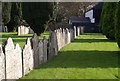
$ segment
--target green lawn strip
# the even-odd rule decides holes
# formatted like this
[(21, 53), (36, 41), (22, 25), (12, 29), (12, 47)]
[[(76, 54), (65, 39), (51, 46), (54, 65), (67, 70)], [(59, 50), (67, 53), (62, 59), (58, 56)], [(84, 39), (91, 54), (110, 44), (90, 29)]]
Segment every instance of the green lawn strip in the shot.
[(107, 40), (103, 35), (99, 34), (90, 34), (92, 35), (86, 34), (88, 35), (83, 35), (79, 36), (71, 43), (67, 45), (59, 51), (58, 56), (57, 56), (48, 61), (46, 64), (40, 65), (40, 67), (31, 71), (31, 72), (22, 78), (23, 79), (117, 79), (118, 77), (118, 48), (116, 42)]
[[(18, 37), (17, 32), (12, 32), (6, 33), (2, 32), (4, 33), (0, 33), (1, 37), (0, 45), (2, 43), (10, 37), (13, 39), (14, 44), (18, 44), (17, 43), (19, 44), (21, 48), (23, 48), (26, 42), (27, 37), (28, 38), (32, 38), (33, 34), (28, 34), (19, 36)], [(49, 37), (49, 33), (47, 32), (44, 33), (40, 35), (42, 36), (39, 36), (39, 39), (42, 40), (45, 35), (46, 39), (50, 38)]]

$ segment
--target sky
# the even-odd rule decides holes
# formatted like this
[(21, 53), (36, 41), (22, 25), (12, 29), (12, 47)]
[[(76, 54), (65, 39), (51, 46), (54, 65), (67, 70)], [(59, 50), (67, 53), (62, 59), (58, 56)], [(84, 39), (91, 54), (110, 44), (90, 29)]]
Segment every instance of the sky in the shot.
[(93, 10), (88, 11), (90, 12), (85, 13), (85, 17), (89, 17), (90, 18), (92, 23), (93, 23), (95, 22), (95, 18), (93, 18)]

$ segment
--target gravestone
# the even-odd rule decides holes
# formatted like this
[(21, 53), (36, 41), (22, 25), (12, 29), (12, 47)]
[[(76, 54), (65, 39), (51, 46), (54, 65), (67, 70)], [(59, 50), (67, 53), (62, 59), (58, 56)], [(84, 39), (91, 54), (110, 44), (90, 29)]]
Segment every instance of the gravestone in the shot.
[(66, 29), (67, 29), (67, 27), (64, 31), (65, 33), (65, 40), (64, 38), (65, 42), (65, 46), (67, 44), (68, 34)]
[(76, 26), (74, 26), (74, 38), (76, 38)]
[(54, 36), (54, 50), (55, 48), (54, 52), (55, 50), (55, 55), (59, 54), (58, 53), (58, 46), (57, 35), (57, 31), (55, 31)]
[(63, 48), (66, 44), (65, 40), (66, 42), (66, 31), (67, 30), (63, 29)]
[(22, 67), (21, 63), (22, 63), (21, 53), (21, 49), (17, 43), (16, 47), (15, 48), (12, 40), (12, 38), (8, 38), (7, 42), (5, 46), (5, 55), (6, 59), (5, 57), (6, 61), (6, 79), (17, 79), (21, 77), (22, 75)]
[(50, 33), (49, 40), (49, 50), (48, 59), (53, 57), (53, 56), (57, 55), (58, 48), (57, 44), (57, 40), (56, 33), (55, 31), (51, 31)]
[(18, 35), (21, 35), (21, 27), (19, 25), (18, 30)]
[(31, 47), (31, 43), (29, 38), (27, 39), (27, 43), (24, 47), (23, 52), (23, 73), (24, 75), (30, 72), (33, 68), (34, 65), (33, 62), (34, 64), (33, 60), (34, 62), (33, 57), (33, 51)]
[(36, 33), (35, 32), (32, 38), (32, 43), (33, 53), (34, 55), (33, 54), (34, 58), (34, 68), (37, 68), (39, 65), (39, 39)]
[(75, 38), (74, 33), (74, 29), (70, 28), (71, 38), (71, 40), (72, 42)]
[(5, 79), (5, 60), (3, 51), (1, 45), (0, 48), (0, 81), (4, 79)]
[(21, 27), (20, 31), (21, 35), (25, 35), (24, 34), (25, 29), (24, 26), (21, 26)]
[(15, 70), (15, 75), (16, 79), (18, 79), (22, 77), (22, 51), (19, 45), (20, 44), (16, 44), (14, 51), (15, 57), (14, 56), (15, 62), (15, 68), (14, 66)]
[(83, 34), (84, 32), (84, 27), (81, 26), (80, 29), (81, 32), (79, 33)]
[(77, 27), (77, 36), (81, 35), (80, 34), (80, 29), (81, 28)]
[(29, 28), (24, 26), (24, 34), (28, 34), (29, 32)]
[(45, 63), (44, 62), (44, 57), (43, 46), (43, 42), (41, 40), (39, 43), (39, 64)]
[(43, 40), (43, 55), (44, 63), (47, 62), (47, 45), (48, 41), (47, 41), (45, 36), (44, 35), (42, 42)]
[(49, 50), (48, 59), (51, 59), (54, 55), (55, 54), (54, 47), (54, 32), (52, 31), (50, 32), (49, 41)]
[(34, 34), (34, 31), (29, 27), (28, 26), (29, 30), (29, 34)]
[(58, 49), (59, 51), (62, 47), (62, 41), (61, 43), (62, 39), (62, 36), (61, 38), (62, 34), (62, 29), (61, 28), (57, 30), (57, 39), (58, 45)]
[(69, 44), (71, 40), (70, 33), (70, 32), (68, 28), (66, 29), (67, 33), (67, 44)]

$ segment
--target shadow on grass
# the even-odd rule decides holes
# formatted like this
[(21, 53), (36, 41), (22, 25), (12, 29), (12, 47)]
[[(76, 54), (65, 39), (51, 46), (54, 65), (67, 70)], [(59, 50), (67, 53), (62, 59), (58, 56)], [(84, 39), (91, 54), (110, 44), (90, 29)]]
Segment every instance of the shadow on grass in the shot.
[(58, 53), (60, 54), (56, 57), (55, 57), (51, 60), (49, 60), (49, 62), (45, 64), (44, 63), (42, 67), (39, 68), (118, 68), (118, 52), (116, 51), (84, 51), (80, 50), (82, 51), (62, 51)]
[(114, 40), (102, 39), (76, 39), (72, 42), (78, 43), (76, 42), (82, 42), (80, 43), (85, 42), (89, 42), (87, 43), (96, 42), (116, 42)]
[(30, 36), (19, 36), (16, 34), (5, 34), (7, 35), (2, 35), (3, 40), (5, 37), (6, 39), (10, 37), (13, 38), (23, 38), (32, 37), (32, 35)]

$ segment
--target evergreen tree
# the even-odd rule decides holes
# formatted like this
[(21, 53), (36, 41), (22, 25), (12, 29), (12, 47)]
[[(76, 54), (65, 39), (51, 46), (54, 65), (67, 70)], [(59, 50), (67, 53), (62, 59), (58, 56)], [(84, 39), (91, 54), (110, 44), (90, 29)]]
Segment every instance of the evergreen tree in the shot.
[(45, 28), (45, 25), (50, 19), (54, 19), (56, 17), (53, 18), (54, 14), (53, 16), (54, 12), (53, 13), (54, 9), (54, 6), (55, 4), (51, 2), (34, 2), (32, 3), (28, 2), (24, 2), (22, 6), (23, 8), (22, 7), (23, 11), (23, 17), (33, 30), (33, 31), (39, 35), (44, 32)]
[(115, 15), (116, 3), (111, 2), (107, 2), (105, 3), (104, 4), (103, 9), (101, 17), (101, 22), (100, 26), (102, 27), (100, 27), (103, 34), (106, 35), (107, 38), (111, 40), (114, 40), (115, 38), (115, 26), (114, 28), (115, 23), (114, 19)]
[(15, 31), (20, 24), (21, 26), (22, 16), (22, 7), (20, 2), (14, 2), (12, 3), (11, 12), (11, 19), (9, 23), (7, 24), (9, 32), (10, 31)]
[(120, 2), (118, 2), (117, 5), (116, 13), (115, 18), (115, 31), (116, 35), (114, 36), (116, 36), (116, 40), (118, 44), (119, 48), (120, 46)]
[(11, 10), (11, 3), (9, 2), (3, 2), (2, 5), (2, 21), (5, 26), (10, 20)]

